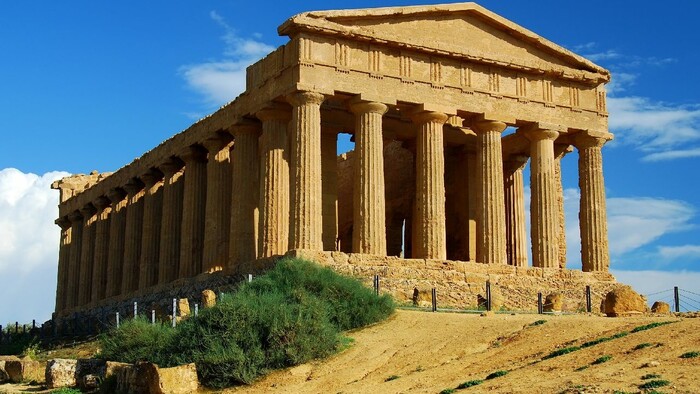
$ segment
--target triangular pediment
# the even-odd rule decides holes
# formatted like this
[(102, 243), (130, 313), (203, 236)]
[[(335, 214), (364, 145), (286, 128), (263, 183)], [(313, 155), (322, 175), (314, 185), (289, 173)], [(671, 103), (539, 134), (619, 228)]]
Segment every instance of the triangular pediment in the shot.
[(292, 17), (279, 28), (279, 34), (292, 36), (297, 32), (306, 31), (343, 36), (432, 52), (444, 53), (454, 56), (506, 66), (510, 65), (534, 70), (559, 71), (564, 75), (581, 73), (586, 74), (586, 79), (609, 81), (609, 71), (574, 53), (545, 39), (526, 29), (474, 3), (457, 3), (441, 5), (377, 8), (353, 10), (307, 12)]

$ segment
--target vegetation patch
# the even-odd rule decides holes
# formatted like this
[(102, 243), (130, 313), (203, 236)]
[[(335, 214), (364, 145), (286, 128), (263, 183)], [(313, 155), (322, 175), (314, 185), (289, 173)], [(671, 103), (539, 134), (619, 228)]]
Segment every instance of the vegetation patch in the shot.
[(505, 370), (498, 370), (500, 371), (496, 371), (488, 375), (485, 379), (486, 380), (488, 380), (500, 377), (507, 375), (509, 371)]
[(391, 375), (385, 379), (385, 382), (387, 382), (395, 380), (399, 378), (401, 376), (397, 375)]
[(612, 359), (612, 356), (610, 355), (605, 355), (603, 356), (602, 356), (592, 362), (592, 365), (596, 365), (604, 363)]
[(689, 351), (691, 352), (687, 352), (681, 355), (680, 358), (686, 358), (684, 359), (691, 358), (695, 358), (700, 356), (700, 352), (698, 351)]
[(658, 379), (660, 380), (650, 380), (638, 386), (640, 389), (644, 390), (657, 388), (666, 386), (670, 384), (670, 381), (666, 380)]
[(584, 365), (584, 366), (579, 367), (574, 370), (574, 371), (578, 372), (588, 369), (589, 367), (588, 365)]
[(443, 390), (438, 394), (451, 394), (455, 393), (455, 389), (451, 388), (448, 388)]
[(644, 348), (651, 347), (652, 345), (652, 343), (641, 343), (639, 344), (632, 349), (635, 350), (639, 350)]
[(545, 360), (560, 356), (576, 351), (580, 350), (581, 348), (577, 346), (571, 346), (573, 347), (568, 347), (560, 349), (557, 350), (552, 352), (544, 357), (543, 356), (543, 360)]
[(655, 374), (647, 374), (641, 377), (642, 380), (657, 379), (661, 378), (661, 375), (657, 374), (653, 373)]
[(471, 381), (464, 382), (458, 385), (457, 388), (458, 390), (464, 389), (482, 384), (483, 382), (483, 380), (469, 380)]
[(73, 388), (64, 387), (52, 391), (49, 393), (54, 394), (81, 394), (82, 392), (81, 390)]
[(273, 269), (251, 282), (242, 284), (236, 292), (224, 295), (214, 307), (202, 310), (197, 318), (190, 318), (174, 329), (166, 326), (153, 325), (142, 319), (125, 322), (120, 327), (105, 334), (100, 339), (103, 358), (123, 362), (150, 361), (162, 367), (168, 367), (196, 362), (199, 377), (204, 385), (214, 388), (220, 388), (242, 383), (247, 384), (271, 370), (287, 367), (330, 355), (348, 345), (341, 332), (381, 321), (394, 312), (393, 300), (387, 295), (377, 296), (357, 280), (339, 275), (330, 269), (305, 260), (287, 258), (279, 261)]
[(666, 321), (664, 322), (656, 322), (636, 327), (630, 331), (632, 332), (630, 333), (634, 333), (658, 327), (669, 324), (674, 323), (674, 321)]
[(541, 325), (546, 323), (548, 321), (544, 320), (538, 320), (528, 325), (532, 327)]

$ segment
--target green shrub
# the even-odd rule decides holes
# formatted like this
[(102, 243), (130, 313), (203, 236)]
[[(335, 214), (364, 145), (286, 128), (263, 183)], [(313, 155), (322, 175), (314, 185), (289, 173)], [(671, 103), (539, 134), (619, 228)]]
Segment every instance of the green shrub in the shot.
[(653, 345), (650, 343), (641, 343), (639, 344), (632, 349), (635, 350), (639, 350), (647, 347), (651, 347)]
[(626, 336), (629, 335), (629, 332), (624, 331), (613, 335), (611, 338), (614, 339), (621, 338)]
[(698, 351), (689, 351), (691, 352), (687, 352), (681, 355), (680, 358), (695, 358), (700, 356), (700, 352)]
[(647, 374), (641, 377), (642, 380), (656, 379), (661, 378), (661, 375), (657, 374), (653, 373), (655, 374)]
[(592, 362), (592, 365), (596, 365), (604, 363), (612, 359), (612, 356), (610, 355), (605, 355), (601, 357), (600, 357)]
[(509, 371), (505, 370), (498, 370), (500, 371), (496, 371), (488, 375), (485, 379), (486, 380), (495, 379), (493, 378), (501, 377), (507, 375)]
[(462, 390), (460, 389), (464, 389), (482, 384), (483, 382), (483, 380), (473, 380), (465, 382), (464, 382), (457, 386), (457, 389)]
[(443, 390), (438, 394), (451, 394), (455, 393), (455, 389), (451, 388), (448, 388)]
[(574, 371), (578, 372), (588, 369), (589, 367), (588, 365), (584, 365), (584, 366), (579, 367), (574, 370)]
[(557, 350), (552, 352), (543, 358), (543, 360), (551, 359), (552, 358), (567, 354), (576, 351), (580, 350), (581, 348), (577, 346), (571, 346), (573, 347), (568, 347), (560, 349)]
[(391, 375), (385, 379), (385, 382), (387, 382), (398, 379), (399, 378), (401, 377), (398, 375)]
[(82, 392), (81, 390), (73, 388), (64, 387), (52, 391), (49, 393), (54, 394), (81, 394)]
[(644, 383), (638, 386), (639, 388), (643, 390), (657, 388), (666, 386), (670, 384), (670, 381), (666, 380), (651, 380), (649, 381)]
[(548, 321), (545, 320), (538, 320), (528, 325), (532, 327), (544, 324)]
[(664, 322), (656, 322), (645, 325), (639, 326), (631, 330), (631, 333), (634, 333), (654, 328), (669, 324), (674, 323), (674, 321), (666, 321)]
[(393, 313), (394, 305), (390, 296), (377, 296), (358, 281), (337, 274), (331, 270), (307, 261), (295, 259), (281, 259), (273, 269), (252, 282), (243, 284), (235, 293), (223, 295), (215, 307), (202, 310), (197, 318), (184, 321), (175, 329), (145, 324), (137, 320), (103, 336), (103, 356), (118, 361), (132, 362), (143, 359), (165, 367), (195, 362), (202, 382), (209, 387), (220, 388), (242, 383), (249, 383), (269, 370), (287, 367), (330, 355), (348, 346), (351, 341), (345, 340), (340, 332), (380, 321)]

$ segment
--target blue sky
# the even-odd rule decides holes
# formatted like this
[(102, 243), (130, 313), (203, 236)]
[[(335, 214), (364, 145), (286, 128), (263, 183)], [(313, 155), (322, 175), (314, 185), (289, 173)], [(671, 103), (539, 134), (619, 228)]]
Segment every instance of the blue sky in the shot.
[[(0, 303), (0, 324), (10, 320), (48, 319), (52, 307), (59, 236), (55, 224), (57, 193), (48, 189), (51, 180), (65, 172), (114, 171), (236, 96), (243, 88), (245, 67), (287, 40), (276, 35), (277, 26), (296, 13), (312, 10), (424, 4), (429, 1), (315, 1), (293, 2), (183, 1), (61, 2), (28, 0), (0, 4), (0, 245), (0, 300), (21, 292), (30, 292), (23, 305)], [(610, 69), (614, 77), (609, 89), (610, 126), (617, 139), (606, 146), (604, 164), (608, 197), (612, 267), (619, 279), (635, 285), (643, 294), (678, 284), (697, 291), (700, 277), (700, 175), (700, 74), (696, 70), (700, 60), (697, 44), (700, 34), (693, 27), (700, 12), (700, 2), (669, 1), (662, 7), (651, 1), (624, 2), (594, 1), (582, 2), (495, 0), (479, 4)], [(580, 267), (577, 244), (577, 153), (570, 154), (563, 161), (570, 267)]]

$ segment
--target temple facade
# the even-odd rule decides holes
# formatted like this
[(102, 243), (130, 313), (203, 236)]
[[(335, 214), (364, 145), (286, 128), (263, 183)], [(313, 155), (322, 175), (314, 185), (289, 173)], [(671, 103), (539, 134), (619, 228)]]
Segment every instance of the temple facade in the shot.
[[(344, 252), (372, 256), (398, 256), (407, 259), (478, 262), (484, 265), (566, 270), (561, 160), (575, 148), (578, 152), (581, 252), (583, 272), (607, 272), (609, 265), (605, 194), (601, 148), (610, 139), (604, 87), (610, 79), (609, 71), (473, 3), (443, 5), (312, 12), (292, 16), (277, 29), (290, 41), (248, 68), (245, 93), (114, 173), (73, 176), (54, 183), (61, 194), (57, 223), (61, 229), (56, 310), (59, 315), (90, 307), (108, 298), (127, 295), (181, 279), (218, 271), (235, 272), (242, 263), (284, 254), (292, 250)], [(523, 167), (530, 162), (530, 235), (526, 230)], [(356, 148), (349, 154), (337, 156), (338, 133), (351, 133)], [(528, 261), (527, 238), (531, 241), (532, 262)]]

